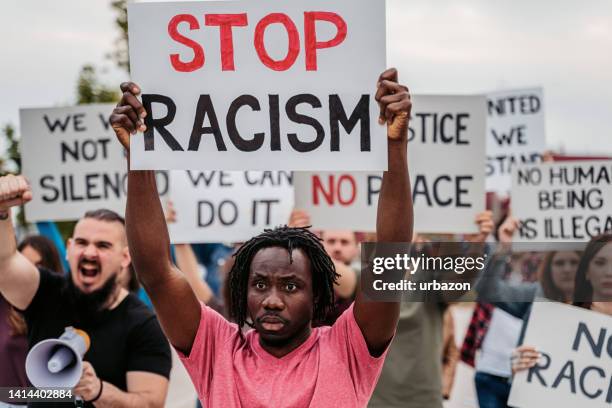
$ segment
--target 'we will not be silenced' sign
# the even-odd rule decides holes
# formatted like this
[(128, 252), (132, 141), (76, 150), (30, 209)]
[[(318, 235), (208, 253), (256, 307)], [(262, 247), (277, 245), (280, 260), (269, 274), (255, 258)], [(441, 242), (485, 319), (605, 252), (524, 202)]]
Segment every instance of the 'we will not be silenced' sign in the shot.
[[(127, 191), (127, 166), (123, 147), (118, 143), (108, 120), (115, 104), (100, 104), (58, 108), (20, 109), (22, 172), (28, 179), (31, 185), (33, 196), (32, 201), (25, 206), (28, 222), (77, 220), (87, 211), (102, 208), (110, 209), (120, 214), (124, 214)], [(160, 195), (164, 195), (168, 189), (168, 175), (159, 171), (156, 175)]]

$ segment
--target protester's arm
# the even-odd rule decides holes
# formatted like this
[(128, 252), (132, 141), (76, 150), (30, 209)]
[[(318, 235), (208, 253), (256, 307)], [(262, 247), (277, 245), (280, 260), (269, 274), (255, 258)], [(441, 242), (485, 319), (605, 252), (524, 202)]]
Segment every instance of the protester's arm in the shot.
[[(130, 251), (137, 275), (150, 297), (154, 306), (163, 329), (173, 346), (185, 354), (189, 355), (199, 326), (201, 311), (199, 302), (184, 275), (172, 264), (170, 250), (170, 241), (163, 211), (158, 195), (154, 171), (130, 171), (128, 159), (128, 192), (126, 214), (126, 227)], [(140, 90), (134, 83), (125, 83), (121, 85), (123, 96), (110, 118), (111, 124), (123, 146), (128, 150), (130, 134), (145, 129), (142, 119), (147, 115), (144, 108), (135, 96)]]
[[(486, 262), (487, 256), (487, 240), (489, 236), (493, 231), (495, 226), (493, 219), (493, 215), (491, 211), (484, 211), (477, 214), (474, 221), (478, 228), (478, 233), (466, 235), (461, 243), (453, 242), (448, 242), (440, 243), (439, 252), (436, 256), (459, 258), (469, 258), (474, 259), (481, 258), (482, 262)], [(473, 284), (484, 274), (480, 269), (475, 267), (467, 269), (461, 273), (449, 273), (441, 271), (436, 271), (435, 277), (438, 281), (453, 282), (459, 285), (467, 284), (466, 287), (476, 287), (478, 283)], [(433, 300), (443, 303), (450, 303), (460, 300), (469, 290), (455, 290), (453, 291), (444, 291), (432, 293)]]
[(28, 307), (37, 291), (40, 281), (40, 275), (35, 266), (17, 251), (17, 245), (10, 212), (11, 207), (22, 205), (32, 199), (32, 195), (28, 184), (23, 176), (8, 175), (0, 178), (0, 242), (3, 242), (0, 246), (0, 294), (10, 303), (18, 309), (24, 310)]
[[(178, 269), (183, 272), (190, 285), (195, 293), (197, 298), (202, 302), (207, 304), (213, 299), (214, 295), (208, 284), (204, 281), (200, 275), (200, 270), (197, 258), (190, 244), (174, 244), (174, 253)], [(172, 202), (168, 201), (166, 205), (166, 210), (165, 215), (167, 224), (176, 223), (176, 211)]]
[[(407, 144), (408, 124), (412, 105), (408, 88), (398, 84), (398, 72), (392, 69), (383, 73), (379, 79), (378, 90), (376, 98), (379, 103), (381, 113), (380, 122), (387, 122), (388, 142), (388, 171), (384, 173), (378, 205), (377, 222), (377, 239), (378, 243), (391, 242), (410, 242), (413, 235), (413, 209), (407, 159)], [(366, 302), (361, 290), (357, 297), (354, 308), (355, 319), (363, 334), (371, 354), (378, 355), (387, 347), (394, 334), (399, 316), (400, 302)]]
[(213, 299), (214, 295), (207, 283), (202, 279), (198, 262), (195, 254), (190, 244), (175, 244), (174, 247), (177, 267), (182, 271), (198, 299), (203, 303), (208, 304)]
[(528, 309), (527, 305), (518, 302), (532, 302), (535, 297), (538, 287), (538, 283), (525, 283), (511, 284), (503, 279), (511, 253), (512, 238), (518, 226), (518, 221), (512, 217), (508, 217), (500, 226), (498, 230), (499, 242), (494, 253), (487, 263), (485, 268), (476, 285), (476, 289), (478, 293), (478, 299), (482, 302), (493, 303), (505, 311), (519, 318), (523, 318), (525, 313)]
[(128, 372), (126, 375), (127, 391), (123, 391), (112, 384), (108, 382), (99, 380), (93, 367), (89, 362), (83, 362), (83, 373), (79, 382), (74, 389), (74, 394), (80, 396), (85, 401), (91, 401), (95, 399), (93, 405), (100, 408), (141, 407), (149, 408), (164, 407), (168, 386), (168, 379), (160, 375), (146, 372)]
[(539, 284), (532, 282), (519, 283), (513, 284), (503, 280), (503, 276), (507, 268), (508, 257), (502, 254), (496, 253), (489, 261), (485, 267), (483, 274), (479, 279), (476, 288), (478, 295), (478, 301), (482, 302), (491, 303), (518, 318), (523, 318), (531, 301), (533, 302), (538, 291)]

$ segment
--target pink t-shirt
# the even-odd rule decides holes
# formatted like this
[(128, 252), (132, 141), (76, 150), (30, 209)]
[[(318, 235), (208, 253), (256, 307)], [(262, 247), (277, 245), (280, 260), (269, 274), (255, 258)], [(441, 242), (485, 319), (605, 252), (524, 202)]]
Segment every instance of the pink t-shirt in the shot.
[(386, 353), (376, 359), (370, 355), (364, 338), (355, 320), (352, 305), (340, 317), (332, 327), (315, 328), (308, 339), (296, 349), (279, 359), (266, 352), (259, 343), (259, 336), (254, 329), (245, 334), (245, 342), (240, 339), (237, 324), (232, 324), (208, 307), (202, 306), (200, 325), (189, 358), (178, 352), (196, 388), (199, 397), (205, 408), (223, 407), (274, 408), (322, 407), (326, 408), (359, 407), (366, 406), (380, 374)]

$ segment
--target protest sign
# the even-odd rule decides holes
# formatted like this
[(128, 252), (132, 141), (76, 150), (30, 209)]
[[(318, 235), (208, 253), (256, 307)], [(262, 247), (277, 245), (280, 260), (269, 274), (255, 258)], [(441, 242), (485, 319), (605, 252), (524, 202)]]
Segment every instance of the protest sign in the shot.
[(543, 100), (543, 90), (539, 88), (498, 92), (488, 94), (487, 144), (486, 191), (494, 191), (503, 196), (507, 195), (511, 187), (511, 170), (517, 164), (532, 164), (540, 162), (546, 147), (545, 134), (545, 122)]
[(524, 344), (533, 346), (542, 354), (542, 358), (534, 368), (516, 374), (513, 380), (509, 401), (509, 406), (521, 408), (557, 407), (562, 408), (600, 408), (612, 405), (612, 317), (584, 309), (553, 302), (535, 302), (531, 314), (525, 337)]
[(377, 122), (379, 111), (375, 97), (377, 79), (386, 67), (385, 2), (365, 0), (293, 0), (281, 2), (224, 1), (213, 2), (129, 3), (128, 8), (131, 76), (143, 91), (142, 102), (149, 114), (145, 119), (147, 130), (142, 138), (132, 138), (131, 163), (134, 169), (257, 170), (385, 170), (387, 157), (385, 131)]
[[(125, 210), (125, 202), (127, 190), (126, 163), (123, 147), (115, 141), (115, 135), (108, 121), (115, 104), (100, 104), (60, 108), (28, 109), (20, 109), (22, 172), (28, 179), (32, 187), (33, 197), (32, 201), (26, 205), (26, 217), (29, 222), (73, 220), (80, 218), (87, 210), (106, 208), (123, 214)], [(167, 175), (158, 172), (158, 186), (160, 194), (164, 194), (168, 187)]]
[(172, 243), (237, 242), (243, 242), (260, 233), (265, 229), (287, 224), (293, 207), (293, 193), (291, 173), (280, 171), (255, 171), (237, 172), (215, 171), (172, 171), (170, 176), (172, 189), (171, 195), (176, 214), (176, 222), (168, 225)]
[(537, 165), (518, 166), (513, 173), (512, 199), (511, 203), (513, 216), (521, 223), (515, 242), (534, 242), (553, 243), (584, 242), (595, 236), (612, 229), (612, 160), (610, 161), (594, 161), (551, 163), (544, 163)]
[[(483, 96), (413, 96), (413, 109), (408, 142), (409, 166), (414, 204), (415, 230), (424, 233), (470, 233), (478, 231), (474, 221), (476, 214), (484, 210), (485, 200), (484, 179), (486, 102)], [(383, 177), (380, 173), (354, 173), (348, 172), (320, 173), (296, 173), (294, 178), (296, 195), (296, 207), (309, 211), (314, 228), (331, 229), (345, 229), (361, 231), (374, 231), (378, 199)]]

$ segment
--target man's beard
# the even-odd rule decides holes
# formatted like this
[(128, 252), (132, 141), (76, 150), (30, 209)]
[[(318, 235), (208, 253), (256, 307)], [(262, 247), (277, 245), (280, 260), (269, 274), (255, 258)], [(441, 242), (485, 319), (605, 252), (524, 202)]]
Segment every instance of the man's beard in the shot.
[(88, 293), (84, 292), (74, 284), (72, 277), (68, 278), (68, 292), (74, 303), (74, 309), (76, 313), (78, 322), (82, 324), (87, 324), (95, 321), (102, 316), (111, 297), (115, 293), (117, 286), (117, 274), (112, 274), (107, 280), (99, 289)]

